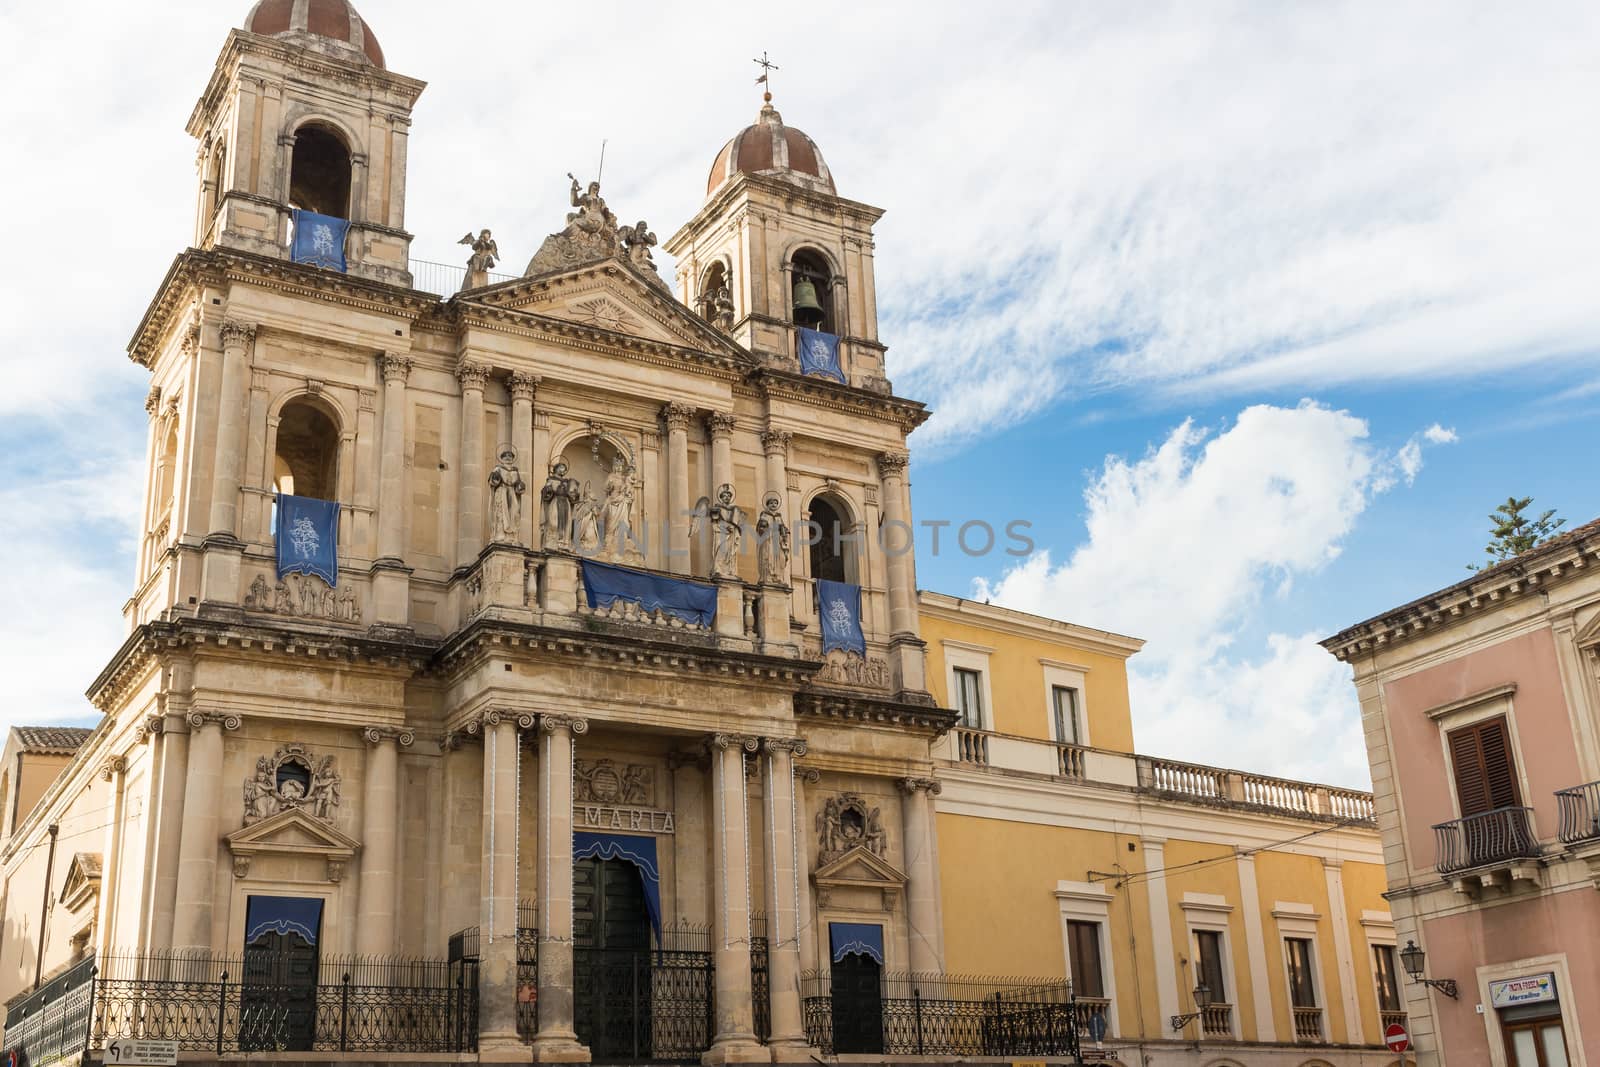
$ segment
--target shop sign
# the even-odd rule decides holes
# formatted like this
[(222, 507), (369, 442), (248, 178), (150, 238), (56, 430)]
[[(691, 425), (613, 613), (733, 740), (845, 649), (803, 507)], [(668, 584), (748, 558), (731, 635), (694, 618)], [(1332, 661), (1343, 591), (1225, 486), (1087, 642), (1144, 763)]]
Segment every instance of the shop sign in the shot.
[(1557, 997), (1553, 973), (1543, 973), (1490, 983), (1491, 1003), (1496, 1009), (1526, 1004), (1556, 1001)]

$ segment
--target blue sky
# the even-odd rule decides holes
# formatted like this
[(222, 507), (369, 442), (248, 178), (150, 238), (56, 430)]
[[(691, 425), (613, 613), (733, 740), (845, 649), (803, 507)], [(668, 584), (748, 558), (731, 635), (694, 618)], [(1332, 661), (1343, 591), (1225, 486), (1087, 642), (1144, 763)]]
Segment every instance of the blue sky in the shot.
[[(418, 259), (459, 262), (458, 234), (489, 225), (514, 270), (563, 219), (567, 170), (585, 174), (607, 139), (606, 198), (623, 217), (646, 216), (663, 238), (697, 209), (712, 157), (760, 104), (749, 57), (771, 50), (777, 107), (818, 141), (844, 195), (885, 207), (876, 253), (882, 331), (896, 388), (938, 412), (911, 441), (918, 517), (1028, 519), (1042, 554), (1012, 572), (1007, 558), (923, 553), (921, 583), (1149, 638), (1134, 664), (1135, 727), (1140, 750), (1361, 785), (1366, 773), (1347, 674), (1313, 639), (1457, 579), (1481, 553), (1488, 511), (1509, 494), (1531, 494), (1577, 523), (1600, 513), (1600, 478), (1589, 455), (1600, 403), (1599, 143), (1585, 135), (1600, 88), (1600, 16), (1591, 4), (1546, 4), (1536, 20), (1503, 5), (1015, 3), (1000, 17), (965, 4), (812, 5), (807, 20), (852, 32), (796, 36), (787, 8), (720, 12), (600, 2), (582, 18), (484, 0), (457, 0), (446, 24), (426, 0), (364, 0), (392, 68), (430, 81), (411, 130), (408, 219)], [(6, 173), (13, 254), (0, 268), (0, 520), (11, 723), (82, 715), (82, 692), (122, 638), (143, 464), (145, 379), (122, 349), (171, 259), (190, 239), (195, 147), (182, 128), (226, 35), (250, 5), (177, 0), (158, 9), (105, 2), (61, 11), (34, 5), (0, 9), (0, 136), (29, 162)]]

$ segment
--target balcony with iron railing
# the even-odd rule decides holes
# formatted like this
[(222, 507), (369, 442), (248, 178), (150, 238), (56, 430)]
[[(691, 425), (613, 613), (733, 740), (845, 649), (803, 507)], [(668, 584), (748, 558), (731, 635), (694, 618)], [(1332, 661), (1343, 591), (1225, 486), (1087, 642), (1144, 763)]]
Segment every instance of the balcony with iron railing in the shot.
[(1504, 885), (1515, 880), (1536, 879), (1537, 860), (1542, 851), (1537, 837), (1532, 807), (1510, 806), (1433, 825), (1437, 852), (1436, 867), (1439, 873), (1449, 877), (1462, 892), (1475, 892), (1479, 885)]
[(1136, 788), (1166, 799), (1324, 821), (1375, 825), (1373, 795), (1367, 792), (1054, 741), (958, 725), (950, 734), (943, 756), (955, 765), (1004, 772), (1020, 772), (1068, 781)]
[(1593, 782), (1555, 792), (1559, 814), (1558, 838), (1564, 845), (1572, 845), (1590, 841), (1600, 841), (1600, 782)]

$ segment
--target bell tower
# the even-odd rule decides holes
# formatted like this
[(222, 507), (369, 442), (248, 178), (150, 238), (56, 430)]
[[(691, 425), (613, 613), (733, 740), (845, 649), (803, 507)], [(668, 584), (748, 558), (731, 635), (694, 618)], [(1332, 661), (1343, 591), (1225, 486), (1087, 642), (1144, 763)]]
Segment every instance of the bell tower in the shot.
[(412, 110), (426, 83), (388, 71), (374, 31), (346, 0), (258, 0), (242, 27), (229, 35), (207, 87), (189, 119), (188, 132), (198, 140), (197, 168), (199, 175), (194, 243), (199, 248), (225, 247), (276, 258), (295, 259), (294, 220), (298, 210), (349, 222), (342, 244), (314, 262), (358, 276), (409, 287), (408, 256), (411, 236), (404, 228), (407, 140)]
[(768, 92), (754, 123), (727, 141), (712, 164), (703, 208), (662, 246), (677, 260), (677, 285), (682, 301), (770, 365), (798, 370), (797, 328), (807, 328), (839, 338), (839, 362), (847, 384), (885, 394), (891, 391), (884, 373), (884, 346), (879, 342), (875, 299), (872, 228), (883, 210), (841, 197), (819, 147), (805, 132), (785, 125)]

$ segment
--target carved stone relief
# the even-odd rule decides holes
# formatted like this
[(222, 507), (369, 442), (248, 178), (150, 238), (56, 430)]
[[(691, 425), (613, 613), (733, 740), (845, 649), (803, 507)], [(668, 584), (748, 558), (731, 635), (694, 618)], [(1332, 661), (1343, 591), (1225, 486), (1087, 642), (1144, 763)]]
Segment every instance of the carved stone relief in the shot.
[(341, 777), (335, 767), (335, 756), (324, 756), (318, 761), (303, 744), (293, 743), (281, 747), (270, 757), (258, 757), (255, 773), (244, 782), (244, 825), (249, 825), (289, 809), (299, 809), (322, 820), (331, 820), (340, 800)]
[(580, 802), (652, 806), (654, 802), (653, 768), (643, 764), (628, 764), (622, 767), (609, 758), (594, 760), (577, 759), (575, 767), (575, 801)]
[(884, 858), (887, 845), (887, 836), (882, 824), (881, 808), (869, 807), (862, 797), (853, 793), (843, 793), (829, 798), (816, 816), (816, 828), (819, 835), (819, 865), (826, 865), (857, 846), (863, 847), (880, 858)]
[(257, 574), (246, 593), (243, 606), (247, 610), (295, 617), (314, 618), (337, 622), (358, 623), (362, 622), (362, 611), (354, 589), (348, 585), (336, 590), (319, 577), (312, 575), (290, 574), (272, 583), (265, 574)]
[(833, 649), (828, 653), (823, 667), (816, 676), (816, 681), (827, 684), (886, 690), (891, 687), (889, 667), (886, 661), (878, 658), (865, 658), (852, 651)]

